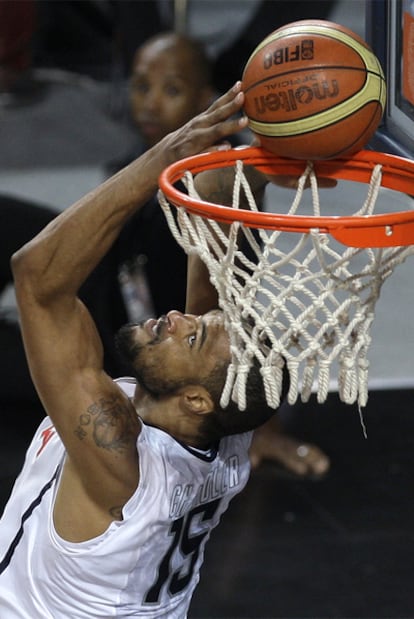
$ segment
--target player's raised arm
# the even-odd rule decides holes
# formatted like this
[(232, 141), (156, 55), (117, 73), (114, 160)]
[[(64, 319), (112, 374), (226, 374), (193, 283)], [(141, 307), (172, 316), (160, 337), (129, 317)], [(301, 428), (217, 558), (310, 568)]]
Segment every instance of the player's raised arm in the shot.
[[(106, 467), (118, 481), (126, 487), (123, 497), (136, 485), (137, 470), (135, 440), (140, 428), (133, 406), (103, 370), (102, 346), (94, 324), (88, 312), (77, 296), (79, 288), (107, 251), (131, 215), (155, 193), (159, 175), (166, 165), (176, 160), (205, 150), (245, 126), (245, 120), (233, 116), (242, 109), (243, 99), (240, 84), (236, 85), (203, 112), (180, 129), (168, 135), (134, 162), (62, 213), (36, 237), (13, 256), (12, 263), (24, 342), (31, 374), (41, 399), (63, 440), (73, 467), (89, 480), (89, 486), (96, 488), (101, 469)], [(99, 411), (103, 423), (93, 429), (91, 411)]]
[[(216, 289), (210, 282), (209, 273), (207, 268), (196, 253), (188, 255), (187, 293), (186, 298), (186, 312), (201, 314), (218, 307), (218, 301)], [(226, 206), (231, 206), (233, 198), (233, 190), (235, 175), (233, 167), (225, 167), (203, 171), (195, 177), (195, 185), (198, 195), (205, 201)], [(252, 166), (245, 166), (244, 171), (258, 205), (263, 201), (265, 188), (268, 183), (267, 177)], [(244, 200), (244, 193), (240, 198), (242, 207), (248, 208), (247, 200)], [(226, 224), (222, 224), (223, 229), (227, 228)]]

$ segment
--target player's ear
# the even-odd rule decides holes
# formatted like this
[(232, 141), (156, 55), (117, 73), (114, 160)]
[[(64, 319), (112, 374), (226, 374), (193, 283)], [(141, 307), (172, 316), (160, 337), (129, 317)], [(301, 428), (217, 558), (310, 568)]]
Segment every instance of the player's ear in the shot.
[(209, 392), (201, 385), (193, 385), (191, 386), (186, 386), (181, 393), (180, 398), (180, 407), (184, 410), (192, 414), (200, 415), (212, 412), (214, 407), (212, 399)]

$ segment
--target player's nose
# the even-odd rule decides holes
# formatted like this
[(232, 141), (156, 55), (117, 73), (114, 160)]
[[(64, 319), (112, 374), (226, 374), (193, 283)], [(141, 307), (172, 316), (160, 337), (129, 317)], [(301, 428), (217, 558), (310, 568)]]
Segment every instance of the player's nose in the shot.
[(174, 333), (183, 330), (193, 330), (196, 325), (197, 316), (190, 314), (184, 314), (176, 310), (171, 310), (167, 315), (169, 325), (168, 329), (170, 333)]
[(143, 104), (146, 109), (152, 111), (156, 111), (160, 108), (162, 99), (159, 92), (155, 90), (150, 90), (144, 99)]

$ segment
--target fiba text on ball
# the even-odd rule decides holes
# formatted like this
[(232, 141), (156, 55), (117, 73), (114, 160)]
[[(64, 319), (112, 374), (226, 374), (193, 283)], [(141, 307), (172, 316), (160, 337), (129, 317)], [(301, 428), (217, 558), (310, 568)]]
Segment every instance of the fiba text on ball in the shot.
[(314, 43), (312, 39), (303, 40), (300, 45), (289, 46), (280, 48), (264, 54), (263, 61), (263, 67), (267, 70), (274, 66), (279, 66), (282, 64), (297, 61), (304, 61), (313, 60), (314, 56)]

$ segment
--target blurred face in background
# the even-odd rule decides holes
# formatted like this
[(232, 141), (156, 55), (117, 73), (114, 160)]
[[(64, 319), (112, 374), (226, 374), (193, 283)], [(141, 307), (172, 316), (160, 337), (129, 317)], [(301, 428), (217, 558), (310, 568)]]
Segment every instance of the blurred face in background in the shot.
[(201, 66), (190, 42), (181, 37), (171, 34), (158, 37), (143, 45), (136, 53), (133, 64), (130, 87), (130, 102), (132, 117), (148, 147), (153, 146), (167, 134), (180, 127), (193, 117), (208, 107), (214, 94), (208, 82), (205, 69)]

